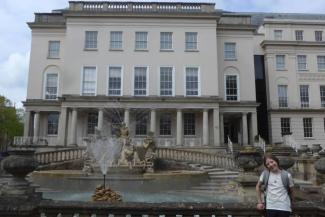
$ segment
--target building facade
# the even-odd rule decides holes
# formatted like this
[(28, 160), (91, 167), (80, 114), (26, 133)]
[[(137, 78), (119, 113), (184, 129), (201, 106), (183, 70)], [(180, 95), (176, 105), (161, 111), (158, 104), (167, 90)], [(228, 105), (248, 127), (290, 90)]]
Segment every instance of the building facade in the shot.
[[(265, 124), (269, 127), (268, 135), (270, 142), (278, 142), (282, 139), (281, 135), (291, 132), (299, 143), (323, 143), (325, 118), (322, 108), (325, 107), (325, 87), (320, 83), (324, 77), (321, 71), (325, 69), (325, 52), (322, 41), (323, 21), (266, 18), (257, 14), (230, 13), (215, 9), (215, 5), (208, 3), (78, 2), (71, 1), (67, 9), (55, 10), (50, 13), (36, 13), (34, 22), (27, 23), (32, 31), (32, 41), (27, 96), (25, 103), (26, 115), (24, 138), (30, 138), (35, 142), (44, 141), (50, 145), (82, 145), (84, 139), (94, 134), (97, 127), (103, 135), (114, 136), (122, 121), (129, 127), (131, 136), (134, 142), (141, 142), (150, 131), (154, 133), (158, 145), (164, 146), (210, 148), (221, 148), (229, 140), (242, 145), (252, 143)], [(255, 99), (261, 90), (256, 88), (256, 56), (264, 57), (266, 112), (256, 113), (262, 103)], [(267, 116), (266, 122), (257, 127), (257, 116)]]

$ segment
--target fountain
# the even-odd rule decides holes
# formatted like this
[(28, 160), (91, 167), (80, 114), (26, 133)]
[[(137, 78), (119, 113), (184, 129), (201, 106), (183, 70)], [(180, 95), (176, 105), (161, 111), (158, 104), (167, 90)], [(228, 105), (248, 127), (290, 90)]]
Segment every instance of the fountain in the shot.
[(101, 131), (96, 127), (96, 134), (91, 138), (87, 140), (87, 150), (85, 156), (85, 164), (83, 169), (84, 173), (88, 176), (95, 171), (96, 164), (99, 166), (101, 174), (103, 175), (103, 185), (97, 187), (92, 199), (95, 201), (109, 201), (113, 202), (122, 200), (120, 195), (112, 190), (109, 186), (106, 189), (106, 176), (109, 170), (113, 170), (121, 172), (126, 171), (128, 172), (133, 171), (141, 172), (142, 173), (146, 171), (151, 173), (154, 172), (155, 145), (152, 132), (149, 132), (142, 145), (138, 146), (133, 144), (129, 134), (129, 129), (124, 122), (120, 126), (119, 131), (116, 138), (105, 136), (103, 136)]

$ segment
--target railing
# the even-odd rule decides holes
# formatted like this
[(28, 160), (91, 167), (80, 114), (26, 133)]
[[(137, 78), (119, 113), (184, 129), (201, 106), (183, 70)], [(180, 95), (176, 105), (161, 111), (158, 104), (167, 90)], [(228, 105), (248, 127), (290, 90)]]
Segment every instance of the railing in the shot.
[[(248, 205), (242, 204), (229, 204), (207, 203), (163, 203), (159, 204), (141, 203), (101, 203), (95, 202), (60, 202), (42, 201), (38, 208), (39, 216), (44, 217), (60, 217), (64, 216), (79, 217), (103, 217), (101, 216), (110, 217), (140, 217), (138, 216), (146, 217), (150, 216), (165, 217), (169, 216), (180, 217), (186, 216), (199, 217), (208, 217), (206, 216), (214, 217), (218, 216), (227, 217), (233, 217), (237, 216), (246, 217), (255, 217), (260, 216), (263, 214), (257, 210), (253, 204)], [(294, 210), (294, 216), (307, 217), (317, 217), (315, 216), (324, 217), (325, 215), (325, 211), (324, 207), (318, 206), (315, 204), (306, 202), (295, 205)]]
[(56, 163), (68, 161), (77, 160), (82, 158), (84, 151), (84, 149), (80, 148), (75, 148), (73, 149), (62, 149), (54, 151), (42, 152), (35, 153), (35, 158), (41, 166), (42, 165), (46, 165), (52, 163)]
[(184, 161), (188, 162), (193, 163), (203, 164), (216, 166), (221, 168), (232, 169), (237, 169), (237, 167), (232, 157), (230, 156), (218, 154), (202, 153), (202, 152), (186, 150), (167, 148), (163, 148), (161, 147), (157, 149), (157, 157), (160, 158), (169, 160)]
[(69, 11), (83, 11), (106, 12), (104, 11), (113, 12), (142, 12), (140, 13), (149, 12), (181, 12), (186, 13), (190, 12), (199, 13), (208, 13), (215, 12), (214, 4), (210, 3), (184, 3), (162, 2), (157, 3), (155, 2), (97, 2), (82, 2), (70, 2)]
[(13, 145), (18, 146), (48, 146), (46, 145), (52, 146), (57, 144), (57, 136), (49, 137), (51, 136), (43, 137), (23, 137), (15, 136), (14, 138)]

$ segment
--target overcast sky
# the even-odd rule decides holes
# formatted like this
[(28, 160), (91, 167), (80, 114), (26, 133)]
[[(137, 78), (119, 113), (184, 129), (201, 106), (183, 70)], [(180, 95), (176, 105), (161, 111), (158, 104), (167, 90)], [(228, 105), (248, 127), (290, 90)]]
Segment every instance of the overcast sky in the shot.
[[(53, 9), (58, 9), (68, 7), (68, 0), (1, 0), (0, 6), (0, 20), (2, 20), (0, 39), (0, 95), (4, 95), (12, 101), (19, 107), (22, 107), (21, 101), (26, 100), (27, 83), (31, 37), (30, 30), (26, 24), (29, 21), (33, 21), (34, 17), (34, 12), (49, 12)], [(325, 0), (206, 0), (202, 2), (212, 2), (216, 3), (216, 8), (230, 11), (241, 12), (279, 12), (302, 13), (325, 13)], [(190, 1), (184, 0), (177, 0), (175, 1), (196, 2), (195, 0)], [(170, 2), (173, 0), (163, 0)]]

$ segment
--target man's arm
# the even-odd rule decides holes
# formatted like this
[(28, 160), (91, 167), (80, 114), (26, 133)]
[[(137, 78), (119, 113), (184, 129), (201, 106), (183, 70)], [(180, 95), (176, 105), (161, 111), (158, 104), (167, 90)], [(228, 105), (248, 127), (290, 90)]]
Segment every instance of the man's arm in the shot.
[(262, 199), (262, 192), (261, 190), (262, 182), (258, 181), (256, 186), (257, 198), (258, 203), (257, 204), (257, 209), (262, 210), (266, 207), (265, 206)]
[(294, 187), (290, 187), (288, 193), (292, 204), (293, 201), (294, 203)]

